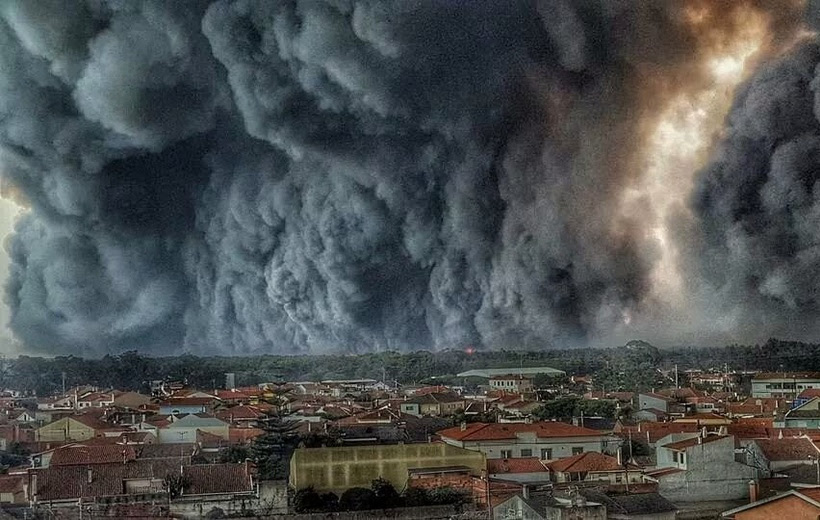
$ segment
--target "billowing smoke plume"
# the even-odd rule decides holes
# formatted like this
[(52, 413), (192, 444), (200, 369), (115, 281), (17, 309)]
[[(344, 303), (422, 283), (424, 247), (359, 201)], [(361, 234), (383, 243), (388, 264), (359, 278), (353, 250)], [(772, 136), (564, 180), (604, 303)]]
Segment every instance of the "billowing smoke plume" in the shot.
[[(134, 348), (155, 352), (291, 352), (455, 347), (465, 345), (538, 347), (579, 342), (644, 307), (658, 244), (641, 226), (640, 216), (620, 208), (624, 188), (639, 179), (638, 153), (659, 106), (680, 91), (704, 86), (703, 62), (730, 42), (750, 10), (766, 18), (771, 35), (792, 35), (800, 17), (791, 1), (680, 0), (623, 2), (607, 0), (473, 1), (467, 7), (456, 2), (400, 0), (268, 1), (9, 0), (0, 5), (0, 165), (31, 208), (8, 245), (13, 263), (7, 290), (12, 329), (31, 349), (93, 353)], [(813, 108), (815, 48), (806, 48), (757, 77), (739, 98), (720, 160), (707, 171), (697, 197), (709, 264), (732, 267), (717, 284), (800, 309), (816, 308), (812, 248), (817, 248), (813, 186), (820, 143)]]
[(719, 297), (723, 313), (736, 325), (783, 334), (816, 335), (820, 330), (817, 320), (820, 307), (820, 195), (820, 48), (813, 38), (782, 58), (763, 67), (738, 94), (728, 118), (725, 135), (716, 152), (714, 160), (703, 172), (693, 199), (698, 218), (696, 275), (707, 281)]

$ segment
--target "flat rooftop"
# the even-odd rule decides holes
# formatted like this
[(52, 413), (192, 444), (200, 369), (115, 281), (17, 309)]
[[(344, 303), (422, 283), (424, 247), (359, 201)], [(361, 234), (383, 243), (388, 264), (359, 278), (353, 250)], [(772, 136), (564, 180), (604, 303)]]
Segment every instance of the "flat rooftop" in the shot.
[(549, 367), (510, 367), (508, 368), (497, 368), (475, 369), (459, 373), (456, 377), (480, 377), (488, 379), (495, 376), (512, 375), (532, 375), (543, 374), (559, 376), (567, 374), (560, 370)]

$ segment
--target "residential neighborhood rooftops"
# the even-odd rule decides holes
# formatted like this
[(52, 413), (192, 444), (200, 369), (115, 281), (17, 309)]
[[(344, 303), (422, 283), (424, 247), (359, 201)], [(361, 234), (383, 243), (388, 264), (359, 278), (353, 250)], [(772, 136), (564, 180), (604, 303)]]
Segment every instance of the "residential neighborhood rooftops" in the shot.
[(788, 461), (817, 459), (820, 451), (810, 439), (804, 438), (783, 438), (781, 439), (759, 439), (754, 441), (760, 449), (764, 456), (770, 461)]
[(817, 397), (820, 397), (820, 388), (807, 388), (802, 391), (798, 396), (798, 398), (805, 399), (809, 399)]
[(67, 465), (122, 463), (136, 458), (136, 452), (132, 446), (111, 444), (107, 445), (93, 445), (73, 444), (58, 448), (53, 452), (50, 463), (52, 466)]
[(453, 427), (438, 432), (439, 436), (461, 441), (515, 439), (521, 434), (533, 434), (538, 438), (565, 437), (576, 437), (589, 436), (598, 437), (603, 434), (599, 431), (559, 422), (537, 422), (532, 424), (512, 423), (474, 423), (468, 424), (464, 427)]
[(487, 470), (490, 474), (513, 473), (539, 473), (548, 471), (545, 465), (536, 457), (526, 457), (522, 458), (487, 459)]
[(633, 470), (640, 470), (640, 467), (630, 463), (626, 467), (618, 462), (617, 458), (596, 452), (585, 452), (578, 455), (566, 458), (560, 459), (547, 463), (547, 467), (550, 471), (562, 473), (597, 472), (623, 471), (627, 468)]

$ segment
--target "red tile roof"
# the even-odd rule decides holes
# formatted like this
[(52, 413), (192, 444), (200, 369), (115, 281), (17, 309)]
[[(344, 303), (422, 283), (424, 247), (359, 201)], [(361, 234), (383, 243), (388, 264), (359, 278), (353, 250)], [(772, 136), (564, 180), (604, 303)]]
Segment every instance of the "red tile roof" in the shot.
[(383, 407), (375, 410), (362, 412), (357, 414), (339, 419), (333, 422), (339, 426), (344, 426), (364, 424), (393, 424), (402, 421), (406, 421), (409, 415), (394, 411), (387, 407)]
[(216, 397), (173, 397), (160, 403), (161, 406), (202, 406), (212, 404), (216, 399)]
[(186, 482), (183, 494), (190, 495), (220, 493), (235, 493), (252, 491), (251, 474), (251, 466), (247, 464), (237, 464), (181, 465), (179, 458), (166, 459), (137, 460), (126, 463), (96, 465), (90, 468), (86, 466), (60, 466), (31, 470), (37, 477), (37, 495), (39, 500), (43, 501), (47, 500), (76, 499), (80, 497), (107, 497), (125, 494), (124, 480), (129, 479), (148, 479), (161, 480), (167, 475), (179, 475), (181, 471)]
[(20, 474), (16, 475), (5, 476), (7, 475), (0, 476), (0, 493), (13, 493), (22, 492), (23, 488), (23, 483), (25, 478), (25, 474)]
[(741, 439), (765, 439), (801, 437), (805, 435), (811, 437), (818, 431), (805, 428), (774, 428), (762, 426), (748, 425), (741, 423), (727, 425), (727, 433)]
[(539, 438), (578, 437), (582, 436), (599, 437), (603, 434), (598, 431), (559, 422), (539, 422), (531, 424), (511, 423), (470, 423), (463, 430), (459, 427), (450, 428), (437, 432), (439, 436), (461, 441), (495, 440), (514, 439), (521, 433), (533, 433)]
[(820, 453), (811, 440), (804, 438), (785, 438), (781, 439), (761, 439), (754, 441), (759, 447), (768, 461), (786, 461), (809, 460), (810, 457), (816, 459)]
[(249, 400), (251, 396), (241, 391), (233, 390), (218, 390), (216, 393), (216, 397), (222, 400), (228, 401), (235, 400)]
[(103, 430), (120, 429), (120, 427), (104, 422), (99, 419), (87, 414), (81, 415), (74, 415), (68, 416), (68, 418), (78, 422), (94, 430)]
[(704, 413), (698, 413), (687, 415), (679, 419), (676, 419), (672, 422), (679, 422), (700, 421), (704, 420), (713, 421), (718, 421), (722, 422), (731, 423), (731, 420), (721, 415), (715, 413), (709, 412)]
[[(547, 464), (548, 469), (553, 472), (560, 473), (595, 472), (624, 471), (624, 467), (618, 463), (617, 458), (596, 452), (585, 452), (578, 455), (553, 461)], [(630, 464), (628, 469), (635, 470), (640, 470), (638, 466)]]
[(812, 499), (816, 501), (820, 501), (820, 488), (802, 488), (798, 490), (799, 493)]
[(90, 467), (82, 465), (58, 466), (29, 470), (37, 475), (36, 493), (39, 501), (53, 500), (76, 499), (82, 497), (106, 497), (124, 494), (124, 478), (148, 478), (153, 477), (161, 480), (166, 474), (179, 474), (180, 469), (179, 459), (173, 460), (137, 460), (122, 464), (103, 464)]
[(184, 490), (184, 495), (193, 495), (223, 493), (237, 493), (253, 491), (251, 475), (251, 466), (248, 462), (233, 464), (215, 464), (193, 465), (184, 467), (183, 473), (186, 483)]
[(133, 447), (129, 446), (112, 444), (102, 445), (89, 445), (73, 444), (58, 448), (53, 452), (50, 463), (51, 466), (72, 465), (105, 464), (110, 463), (122, 463), (136, 458), (136, 453)]
[(687, 448), (702, 444), (706, 444), (727, 438), (729, 436), (710, 435), (703, 438), (698, 437), (670, 443), (663, 445), (664, 448), (670, 449), (678, 451), (683, 451)]
[(263, 435), (265, 431), (258, 428), (235, 428), (231, 427), (229, 430), (229, 440), (231, 444), (243, 444), (248, 442), (259, 436)]
[(530, 473), (547, 472), (547, 468), (544, 465), (537, 457), (529, 457), (525, 458), (497, 459), (487, 459), (487, 469), (489, 474), (510, 473)]
[(633, 436), (643, 439), (648, 438), (648, 443), (654, 443), (666, 436), (673, 433), (690, 433), (697, 432), (701, 429), (696, 423), (670, 423), (648, 422), (642, 422), (635, 426), (627, 426), (622, 428), (620, 433), (622, 437), (631, 431)]
[(806, 399), (810, 399), (816, 397), (820, 397), (820, 388), (810, 388), (802, 391), (798, 396), (799, 398)]
[(214, 415), (219, 418), (226, 421), (237, 420), (243, 420), (256, 419), (264, 415), (261, 411), (254, 407), (245, 405), (241, 405), (221, 410)]

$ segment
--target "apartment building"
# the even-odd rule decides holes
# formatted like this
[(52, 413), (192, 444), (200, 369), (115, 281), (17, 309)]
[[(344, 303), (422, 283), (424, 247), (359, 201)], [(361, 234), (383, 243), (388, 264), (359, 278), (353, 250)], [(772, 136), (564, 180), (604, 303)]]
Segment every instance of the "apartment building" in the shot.
[(752, 379), (751, 384), (751, 398), (785, 398), (791, 400), (795, 398), (806, 389), (815, 388), (820, 388), (820, 372), (788, 372), (766, 373), (757, 373)]

